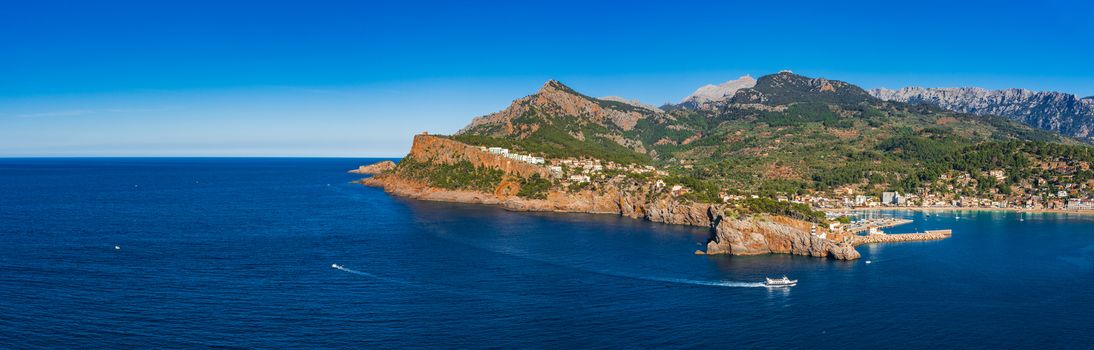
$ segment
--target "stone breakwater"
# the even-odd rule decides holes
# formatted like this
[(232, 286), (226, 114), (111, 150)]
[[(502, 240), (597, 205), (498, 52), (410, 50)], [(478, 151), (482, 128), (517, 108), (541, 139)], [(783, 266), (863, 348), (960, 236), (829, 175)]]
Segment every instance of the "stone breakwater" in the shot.
[(905, 242), (939, 240), (948, 238), (952, 236), (952, 230), (930, 230), (920, 233), (896, 234), (875, 234), (863, 236), (853, 236), (851, 242), (855, 246), (864, 244)]
[(844, 230), (852, 233), (866, 231), (871, 227), (878, 228), (884, 228), (893, 227), (914, 222), (912, 220), (896, 218), (881, 218), (879, 219), (866, 219), (854, 222), (846, 226)]

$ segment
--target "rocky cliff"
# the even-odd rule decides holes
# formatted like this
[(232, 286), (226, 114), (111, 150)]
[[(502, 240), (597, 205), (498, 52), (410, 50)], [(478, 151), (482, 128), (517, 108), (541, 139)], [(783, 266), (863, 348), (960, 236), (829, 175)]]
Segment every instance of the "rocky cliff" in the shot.
[(837, 242), (809, 234), (808, 227), (787, 218), (767, 216), (746, 219), (724, 218), (716, 225), (714, 235), (707, 245), (707, 254), (719, 254), (752, 255), (774, 253), (792, 254), (819, 257), (829, 257), (842, 260), (858, 259), (860, 255), (851, 244)]
[(1057, 92), (1040, 92), (1022, 89), (989, 90), (971, 87), (959, 88), (936, 88), (906, 87), (898, 90), (874, 89), (869, 92), (880, 99), (917, 104), (928, 104), (955, 111), (980, 115), (996, 115), (1006, 117), (1034, 127), (1088, 140), (1094, 140), (1094, 100), (1079, 98), (1075, 95)]
[(356, 169), (348, 171), (350, 173), (366, 175), (373, 175), (380, 174), (394, 170), (396, 165), (393, 161), (387, 160), (368, 165), (364, 165), (360, 166)]
[(444, 164), (454, 164), (461, 161), (469, 161), (473, 166), (491, 168), (503, 170), (505, 173), (525, 177), (537, 174), (544, 177), (548, 175), (547, 168), (511, 159), (502, 155), (489, 153), (480, 147), (469, 145), (443, 137), (424, 134), (415, 135), (409, 156), (422, 161)]
[(756, 85), (756, 80), (749, 75), (745, 75), (737, 79), (728, 81), (717, 85), (706, 85), (698, 89), (680, 102), (679, 106), (687, 108), (704, 109), (709, 109), (708, 104), (720, 102), (724, 102), (730, 99), (741, 89), (752, 88)]

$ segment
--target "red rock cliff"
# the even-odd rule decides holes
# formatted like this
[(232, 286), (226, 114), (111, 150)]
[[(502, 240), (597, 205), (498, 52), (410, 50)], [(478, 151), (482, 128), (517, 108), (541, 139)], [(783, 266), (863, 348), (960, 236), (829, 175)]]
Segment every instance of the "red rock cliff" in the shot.
[(546, 177), (548, 173), (545, 167), (507, 158), (507, 157), (483, 151), (479, 147), (469, 145), (447, 138), (423, 134), (415, 135), (411, 150), (408, 156), (421, 161), (427, 161), (435, 163), (452, 164), (464, 160), (468, 161), (476, 166), (484, 166), (504, 170), (508, 174), (526, 177), (536, 174)]

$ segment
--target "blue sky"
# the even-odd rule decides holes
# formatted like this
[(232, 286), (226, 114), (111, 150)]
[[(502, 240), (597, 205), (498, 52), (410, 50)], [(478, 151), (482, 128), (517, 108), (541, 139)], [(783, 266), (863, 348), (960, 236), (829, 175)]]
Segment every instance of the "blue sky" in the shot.
[(657, 104), (681, 99), (703, 84), (722, 82), (748, 73), (756, 76), (787, 69), (806, 75), (845, 80), (865, 87), (946, 86), (1018, 87), (1094, 95), (1094, 26), (1088, 17), (1094, 5), (1078, 1), (962, 3), (954, 1), (808, 3), (789, 1), (708, 2), (572, 1), (523, 2), (313, 1), (46, 1), (6, 2), (0, 12), (0, 156), (399, 156), (407, 151), (411, 135), (422, 130), (453, 133), (473, 117), (502, 109), (512, 100), (533, 92), (547, 79), (557, 79), (591, 96), (620, 95)]

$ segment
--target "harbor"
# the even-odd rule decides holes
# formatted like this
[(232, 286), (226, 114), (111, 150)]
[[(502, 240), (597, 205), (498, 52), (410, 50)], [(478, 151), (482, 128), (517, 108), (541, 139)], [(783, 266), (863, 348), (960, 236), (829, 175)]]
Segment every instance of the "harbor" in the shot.
[(948, 238), (952, 236), (952, 229), (927, 230), (922, 232), (891, 234), (886, 233), (883, 229), (893, 227), (909, 224), (914, 220), (899, 218), (884, 217), (882, 218), (866, 218), (855, 221), (843, 227), (845, 234), (841, 236), (844, 242), (848, 242), (855, 246), (866, 244), (923, 241), (939, 240)]

